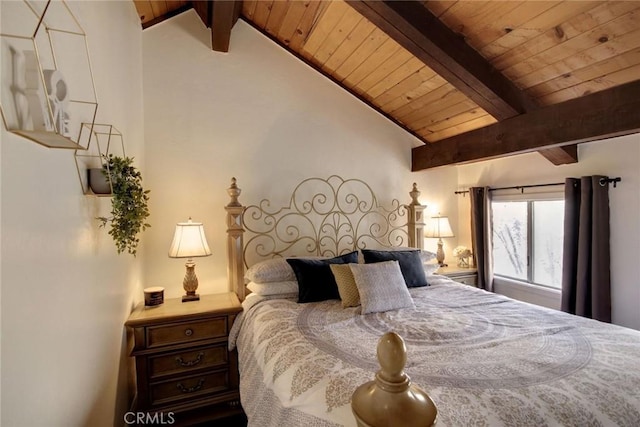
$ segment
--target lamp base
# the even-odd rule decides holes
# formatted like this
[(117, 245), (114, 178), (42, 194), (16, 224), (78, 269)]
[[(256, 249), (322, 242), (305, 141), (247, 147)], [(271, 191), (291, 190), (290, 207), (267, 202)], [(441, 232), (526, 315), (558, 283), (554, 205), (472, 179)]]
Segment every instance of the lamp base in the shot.
[(444, 261), (445, 256), (443, 248), (443, 243), (441, 238), (440, 237), (437, 246), (436, 259), (440, 267), (446, 267), (448, 266)]
[(182, 300), (183, 304), (185, 302), (196, 301), (200, 300), (199, 294), (193, 293), (195, 294), (187, 294), (182, 296)]
[(186, 293), (182, 298), (182, 302), (196, 301), (200, 299), (199, 294), (195, 293), (198, 287), (198, 281), (197, 277), (195, 273), (195, 262), (194, 264), (190, 258), (185, 265), (186, 267), (186, 273), (183, 282), (183, 287)]

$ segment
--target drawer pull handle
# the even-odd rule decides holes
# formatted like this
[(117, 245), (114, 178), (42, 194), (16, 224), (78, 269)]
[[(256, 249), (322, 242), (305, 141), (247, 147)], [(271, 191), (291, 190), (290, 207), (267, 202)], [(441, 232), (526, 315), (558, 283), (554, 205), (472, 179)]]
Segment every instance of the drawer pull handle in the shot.
[(197, 356), (196, 359), (189, 361), (185, 362), (182, 358), (183, 357), (179, 356), (175, 358), (176, 364), (182, 367), (191, 367), (197, 365), (202, 362), (204, 356), (204, 352), (200, 352)]
[(185, 335), (189, 337), (189, 336), (193, 335), (193, 330), (191, 328), (187, 328), (184, 333), (185, 333)]
[(192, 393), (201, 389), (205, 381), (204, 378), (203, 378), (198, 381), (198, 384), (192, 387), (187, 388), (181, 383), (177, 383), (177, 388), (183, 393)]

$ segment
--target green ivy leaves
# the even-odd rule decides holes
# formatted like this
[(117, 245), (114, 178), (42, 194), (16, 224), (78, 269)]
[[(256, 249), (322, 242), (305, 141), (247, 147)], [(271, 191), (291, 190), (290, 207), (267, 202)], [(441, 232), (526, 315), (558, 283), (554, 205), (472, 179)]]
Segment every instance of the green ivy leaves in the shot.
[(118, 253), (127, 252), (135, 256), (139, 242), (137, 235), (150, 226), (145, 220), (150, 215), (148, 207), (149, 194), (150, 190), (143, 190), (141, 173), (132, 165), (133, 158), (109, 155), (103, 167), (103, 172), (107, 177), (111, 176), (111, 183), (113, 191), (111, 217), (98, 217), (101, 227), (106, 227), (109, 222), (111, 226), (109, 233), (115, 242)]

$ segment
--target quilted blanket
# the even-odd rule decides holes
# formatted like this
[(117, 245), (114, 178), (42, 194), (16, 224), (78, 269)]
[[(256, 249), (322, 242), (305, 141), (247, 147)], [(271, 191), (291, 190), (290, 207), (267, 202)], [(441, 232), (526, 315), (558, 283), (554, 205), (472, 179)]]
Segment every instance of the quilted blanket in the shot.
[(640, 332), (528, 304), (459, 284), (441, 276), (433, 276), (430, 287), (410, 289), (416, 308), (361, 315), (358, 308), (343, 308), (338, 300), (298, 305), (294, 299), (251, 297), (245, 301), (245, 310), (233, 325), (231, 345), (236, 345), (239, 353), (241, 403), (247, 414), (250, 426), (356, 426), (350, 407), (350, 396), (360, 384), (372, 380), (379, 367), (375, 355), (378, 340), (386, 331), (395, 331), (404, 338), (407, 349), (406, 372), (414, 383), (426, 391), (438, 406), (438, 426), (640, 426)]

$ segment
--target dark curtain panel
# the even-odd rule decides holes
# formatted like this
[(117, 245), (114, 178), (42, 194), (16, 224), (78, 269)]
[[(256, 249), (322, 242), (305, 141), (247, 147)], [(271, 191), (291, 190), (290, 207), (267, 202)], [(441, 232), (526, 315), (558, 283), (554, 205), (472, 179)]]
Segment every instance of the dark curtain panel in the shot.
[(601, 184), (600, 180), (608, 178), (603, 176), (586, 177), (566, 179), (565, 186), (564, 246), (563, 253), (562, 311), (611, 323), (610, 266), (610, 237), (608, 183)]
[(489, 187), (473, 187), (469, 190), (471, 206), (471, 220), (472, 250), (478, 272), (478, 287), (493, 292), (492, 244), (491, 211), (490, 194)]

